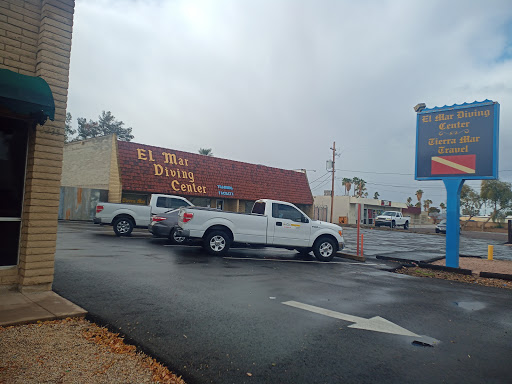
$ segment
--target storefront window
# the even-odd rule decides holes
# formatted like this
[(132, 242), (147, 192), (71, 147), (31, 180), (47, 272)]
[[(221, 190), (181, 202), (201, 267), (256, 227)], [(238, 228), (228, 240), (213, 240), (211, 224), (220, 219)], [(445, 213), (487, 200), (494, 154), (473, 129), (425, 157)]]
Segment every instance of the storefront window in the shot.
[(0, 261), (0, 266), (17, 265), (21, 218), (23, 203), (26, 159), (28, 134), (28, 124), (24, 121), (5, 118), (0, 118), (0, 240), (1, 244)]

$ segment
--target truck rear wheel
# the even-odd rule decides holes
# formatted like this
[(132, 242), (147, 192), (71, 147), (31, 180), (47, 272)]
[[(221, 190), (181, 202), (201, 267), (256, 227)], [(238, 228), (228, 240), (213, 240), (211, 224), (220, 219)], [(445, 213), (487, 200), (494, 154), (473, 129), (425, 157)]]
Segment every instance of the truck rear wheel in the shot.
[(171, 244), (175, 244), (175, 245), (179, 244), (183, 244), (185, 242), (186, 238), (181, 236), (177, 236), (175, 229), (176, 228), (172, 228), (168, 238)]
[(329, 237), (322, 237), (317, 239), (313, 246), (313, 251), (315, 256), (319, 261), (326, 262), (330, 261), (333, 259), (337, 249), (335, 241)]
[(229, 236), (223, 231), (218, 230), (214, 230), (209, 232), (204, 239), (203, 245), (207, 252), (213, 255), (223, 255), (229, 250), (231, 240)]
[(119, 217), (114, 220), (113, 224), (113, 228), (116, 235), (117, 236), (129, 236), (132, 232), (134, 227), (134, 223), (133, 222), (130, 218), (126, 217)]
[(404, 225), (404, 229), (407, 230), (408, 230), (409, 226), (409, 222), (407, 220)]

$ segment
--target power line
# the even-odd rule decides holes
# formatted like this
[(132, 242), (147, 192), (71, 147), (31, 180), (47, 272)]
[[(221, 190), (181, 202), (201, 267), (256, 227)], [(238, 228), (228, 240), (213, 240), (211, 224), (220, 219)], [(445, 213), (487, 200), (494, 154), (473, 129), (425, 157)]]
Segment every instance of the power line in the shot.
[[(383, 172), (367, 171), (353, 170), (339, 169), (335, 169), (338, 171), (346, 172), (365, 173), (373, 174), (386, 175), (392, 175), (411, 176), (415, 176), (415, 174), (413, 173), (405, 173), (387, 172)], [(499, 170), (499, 172), (512, 172), (512, 170), (511, 169), (508, 169), (504, 170)]]
[(380, 174), (397, 175), (410, 176), (414, 176), (414, 174), (412, 173), (406, 173), (408, 174), (402, 173), (384, 172), (363, 171), (353, 170), (351, 170), (337, 169), (338, 171), (349, 172), (363, 173)]
[(328, 172), (318, 178), (313, 181), (312, 181), (308, 184), (313, 184), (315, 182), (319, 180), (325, 176), (329, 174), (330, 174), (329, 170)]

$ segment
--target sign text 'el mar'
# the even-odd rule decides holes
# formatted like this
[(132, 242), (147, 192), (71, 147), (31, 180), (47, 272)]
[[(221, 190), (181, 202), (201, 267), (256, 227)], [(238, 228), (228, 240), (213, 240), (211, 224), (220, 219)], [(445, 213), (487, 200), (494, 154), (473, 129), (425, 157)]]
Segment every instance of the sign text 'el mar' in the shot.
[(485, 101), (439, 108), (425, 109), (417, 114), (416, 171), (416, 179), (421, 180), (454, 178), (471, 179), (497, 179), (498, 161), (498, 147), (497, 143), (499, 114), (499, 104), (489, 100)]

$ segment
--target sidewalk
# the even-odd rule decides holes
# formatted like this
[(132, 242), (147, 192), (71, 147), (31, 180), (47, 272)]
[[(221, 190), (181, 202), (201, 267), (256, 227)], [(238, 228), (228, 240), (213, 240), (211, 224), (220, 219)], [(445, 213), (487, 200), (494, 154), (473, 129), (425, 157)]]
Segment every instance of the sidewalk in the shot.
[(30, 293), (26, 293), (5, 291), (0, 291), (0, 326), (5, 326), (23, 324), (36, 322), (40, 320), (42, 321), (60, 319), (68, 317), (84, 317), (88, 312), (52, 291)]

